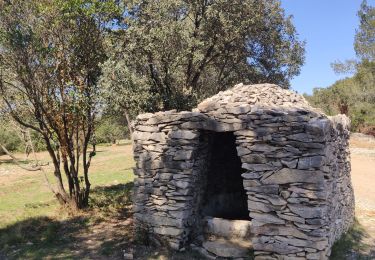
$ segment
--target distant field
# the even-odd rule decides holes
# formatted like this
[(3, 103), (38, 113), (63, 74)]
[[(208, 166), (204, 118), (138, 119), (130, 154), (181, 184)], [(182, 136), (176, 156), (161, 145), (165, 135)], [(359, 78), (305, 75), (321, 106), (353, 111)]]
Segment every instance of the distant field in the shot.
[[(0, 156), (0, 260), (5, 253), (8, 259), (49, 259), (53, 258), (66, 259), (78, 258), (84, 256), (90, 259), (117, 258), (122, 254), (119, 248), (131, 241), (131, 205), (130, 194), (134, 177), (132, 172), (133, 162), (131, 143), (127, 141), (115, 146), (97, 146), (97, 153), (92, 162), (90, 170), (90, 181), (92, 185), (92, 193), (90, 199), (91, 207), (87, 211), (70, 215), (61, 209), (46, 185), (42, 172), (31, 172), (25, 171), (16, 166), (5, 156)], [(43, 152), (37, 154), (38, 159), (45, 162), (49, 161), (48, 153)], [(49, 179), (53, 182), (52, 167), (48, 166), (44, 169), (48, 174)], [(22, 159), (23, 154), (16, 154), (18, 158)], [(118, 228), (123, 225), (127, 228)]]
[[(7, 156), (0, 156), (0, 228), (13, 223), (30, 217), (43, 216), (51, 216), (56, 213), (54, 211), (58, 206), (51, 192), (46, 185), (44, 175), (40, 172), (29, 172), (21, 169), (10, 162)], [(90, 170), (90, 180), (93, 189), (99, 186), (106, 186), (118, 184), (124, 184), (133, 181), (133, 174), (132, 172), (133, 162), (131, 146), (128, 142), (124, 144), (115, 146), (97, 146), (97, 154), (94, 158)], [(47, 162), (50, 159), (45, 151), (37, 155), (39, 160)], [(49, 179), (53, 182), (52, 167), (46, 167), (46, 172), (48, 172)], [(16, 156), (22, 158), (22, 154)]]

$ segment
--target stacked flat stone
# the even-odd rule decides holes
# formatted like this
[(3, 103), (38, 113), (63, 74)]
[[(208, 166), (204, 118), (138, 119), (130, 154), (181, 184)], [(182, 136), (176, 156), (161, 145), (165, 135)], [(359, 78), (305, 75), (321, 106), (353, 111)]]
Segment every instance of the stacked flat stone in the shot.
[(293, 92), (271, 84), (249, 85), (239, 84), (204, 101), (192, 112), (180, 112), (172, 111), (139, 115), (135, 121), (134, 144), (134, 156), (136, 161), (135, 174), (134, 207), (136, 230), (142, 230), (161, 241), (166, 241), (173, 249), (182, 249), (202, 233), (202, 218), (200, 211), (205, 185), (205, 176), (208, 167), (209, 145), (205, 132), (233, 132), (236, 137), (237, 153), (246, 172), (242, 174), (243, 186), (247, 193), (249, 215), (252, 220), (252, 243), (256, 259), (328, 259), (332, 245), (353, 223), (354, 215), (354, 197), (350, 177), (350, 156), (348, 147), (349, 131), (349, 119), (342, 115), (330, 118), (310, 106), (303, 97)]

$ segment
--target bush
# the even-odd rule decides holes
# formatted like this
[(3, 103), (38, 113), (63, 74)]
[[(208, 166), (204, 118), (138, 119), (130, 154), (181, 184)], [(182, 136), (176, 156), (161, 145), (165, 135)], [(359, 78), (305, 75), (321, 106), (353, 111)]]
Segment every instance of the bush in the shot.
[[(17, 151), (21, 151), (23, 148), (23, 142), (15, 132), (13, 129), (11, 129), (9, 125), (4, 125), (0, 126), (0, 143), (5, 146), (6, 149), (12, 152)], [(1, 150), (0, 153), (3, 154), (4, 152), (0, 149)]]
[(98, 126), (96, 130), (96, 142), (99, 143), (110, 143), (115, 144), (117, 140), (123, 139), (129, 136), (127, 128), (123, 126), (113, 118), (106, 118), (99, 121)]
[(34, 147), (35, 151), (37, 152), (41, 151), (45, 151), (46, 149), (45, 141), (44, 140), (40, 134), (34, 131), (31, 131), (31, 137)]
[[(17, 133), (15, 129), (10, 126), (10, 125), (6, 123), (0, 126), (0, 143), (5, 146), (6, 149), (11, 152), (24, 152), (25, 150), (25, 141), (22, 139), (20, 137)], [(44, 141), (41, 137), (41, 135), (34, 131), (31, 131), (30, 133), (33, 144), (35, 151), (41, 151), (45, 150), (45, 145)], [(5, 152), (0, 149), (0, 154), (5, 154), (3, 153)]]

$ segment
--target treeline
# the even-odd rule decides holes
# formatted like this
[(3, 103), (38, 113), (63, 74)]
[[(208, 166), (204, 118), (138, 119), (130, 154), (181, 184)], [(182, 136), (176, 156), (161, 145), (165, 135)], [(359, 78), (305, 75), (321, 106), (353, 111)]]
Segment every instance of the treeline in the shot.
[(352, 131), (357, 131), (369, 134), (375, 135), (375, 7), (370, 5), (364, 0), (358, 13), (360, 21), (360, 25), (356, 32), (354, 47), (357, 55), (357, 59), (340, 63), (332, 64), (337, 73), (346, 73), (350, 72), (355, 75), (338, 81), (326, 88), (315, 88), (311, 96), (306, 95), (306, 98), (315, 106), (321, 108), (327, 115), (334, 115), (339, 113), (348, 115), (352, 122)]

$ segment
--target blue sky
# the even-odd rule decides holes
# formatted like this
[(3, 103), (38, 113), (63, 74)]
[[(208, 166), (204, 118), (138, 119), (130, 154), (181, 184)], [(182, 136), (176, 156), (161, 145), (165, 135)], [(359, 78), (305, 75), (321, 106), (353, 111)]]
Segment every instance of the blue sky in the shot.
[[(296, 27), (300, 39), (306, 41), (306, 57), (305, 64), (302, 68), (300, 75), (294, 78), (291, 82), (292, 88), (300, 93), (307, 93), (311, 94), (314, 87), (327, 87), (339, 79), (348, 75), (338, 75), (334, 73), (330, 65), (333, 61), (350, 59), (355, 58), (355, 54), (353, 46), (354, 41), (355, 31), (359, 23), (358, 18), (356, 15), (362, 0), (281, 0), (283, 6), (287, 15), (293, 15), (293, 22)], [(375, 0), (368, 0), (369, 4), (373, 5)]]

